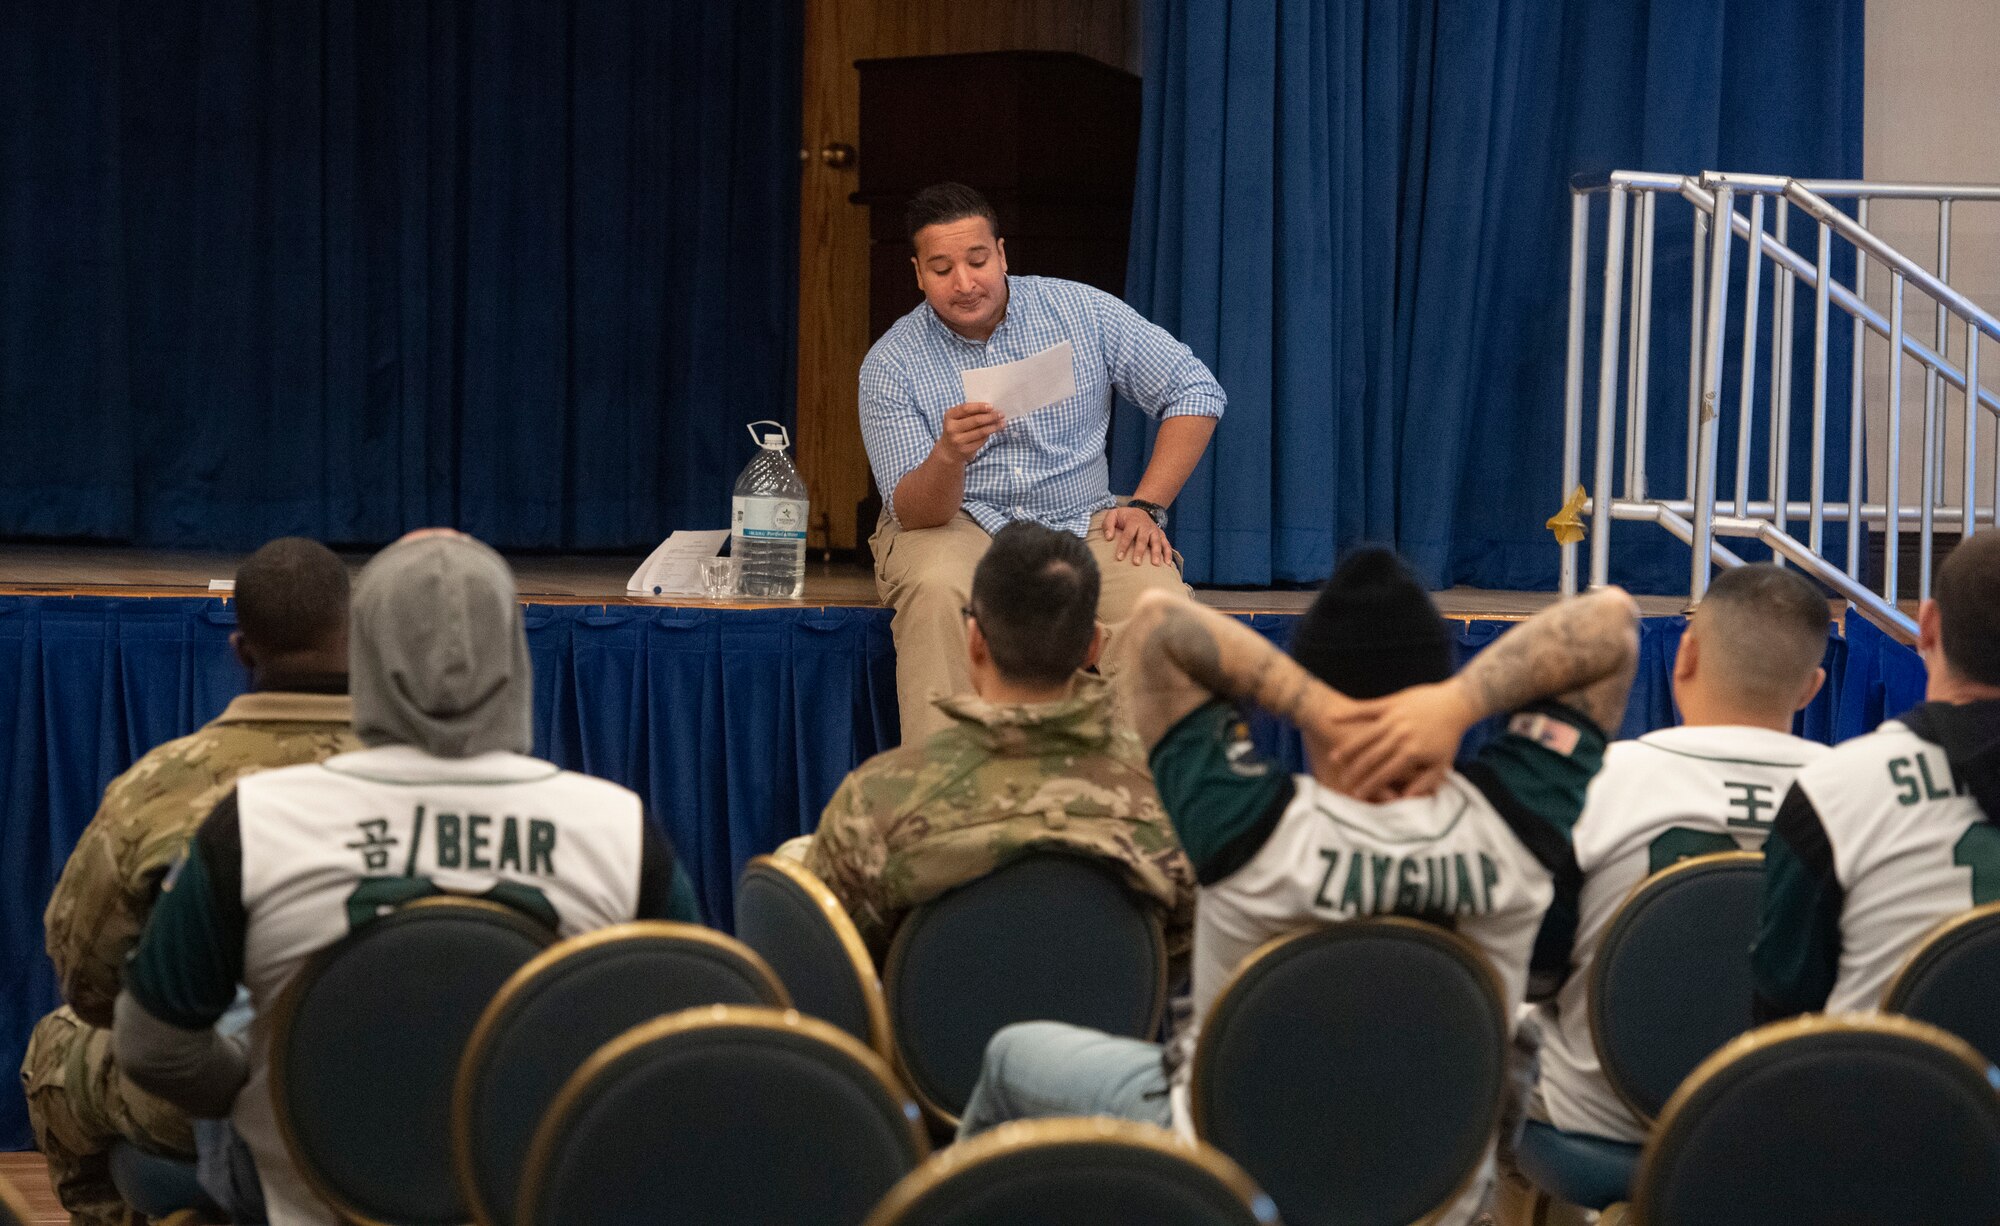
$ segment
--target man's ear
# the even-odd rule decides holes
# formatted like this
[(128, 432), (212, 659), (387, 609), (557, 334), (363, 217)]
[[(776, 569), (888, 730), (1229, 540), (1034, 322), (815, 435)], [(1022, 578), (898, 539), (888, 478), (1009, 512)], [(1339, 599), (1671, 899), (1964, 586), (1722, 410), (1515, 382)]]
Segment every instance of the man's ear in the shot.
[(996, 238), (996, 249), (998, 253), (1000, 270), (1003, 275), (1008, 272), (1005, 243), (1004, 238)]
[(254, 672), (257, 666), (257, 661), (242, 632), (238, 630), (231, 633), (229, 637), (229, 643), (235, 657), (244, 668)]
[(910, 259), (915, 279), (920, 292), (925, 290), (923, 279), (923, 269), (916, 256), (912, 255)]
[(1081, 668), (1086, 670), (1095, 667), (1099, 662), (1105, 639), (1105, 628), (1103, 622), (1094, 622), (1091, 638)]
[(977, 618), (967, 618), (967, 648), (970, 661), (975, 669), (991, 663), (990, 649)]
[(1794, 710), (1802, 710), (1810, 704), (1820, 691), (1826, 679), (1826, 670), (1822, 667), (1815, 669), (1814, 673), (1795, 706)]
[(1694, 677), (1699, 667), (1699, 637), (1691, 624), (1683, 633), (1678, 647), (1672, 675), (1675, 682), (1684, 684)]
[(1941, 652), (1941, 614), (1935, 599), (1927, 599), (1922, 602), (1918, 611), (1918, 651), (1929, 665), (1932, 656)]

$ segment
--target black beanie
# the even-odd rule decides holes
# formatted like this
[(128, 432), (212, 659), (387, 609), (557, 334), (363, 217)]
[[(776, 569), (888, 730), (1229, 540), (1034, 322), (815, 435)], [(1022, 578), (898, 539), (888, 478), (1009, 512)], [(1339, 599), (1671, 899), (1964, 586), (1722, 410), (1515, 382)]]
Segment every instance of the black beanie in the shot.
[(1391, 550), (1370, 546), (1349, 553), (1326, 583), (1295, 629), (1290, 654), (1309, 672), (1349, 698), (1362, 699), (1381, 697), (1418, 684), (1442, 681), (1453, 675), (1452, 635), (1423, 587)]

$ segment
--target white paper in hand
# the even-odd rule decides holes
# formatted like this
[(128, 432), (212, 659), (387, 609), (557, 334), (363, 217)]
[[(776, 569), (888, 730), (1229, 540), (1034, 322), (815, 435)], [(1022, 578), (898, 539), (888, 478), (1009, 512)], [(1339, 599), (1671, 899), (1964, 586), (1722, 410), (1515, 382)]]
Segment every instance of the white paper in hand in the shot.
[(1072, 344), (1066, 340), (1041, 352), (1016, 362), (961, 372), (966, 403), (982, 402), (991, 404), (1009, 421), (1071, 398), (1076, 394)]

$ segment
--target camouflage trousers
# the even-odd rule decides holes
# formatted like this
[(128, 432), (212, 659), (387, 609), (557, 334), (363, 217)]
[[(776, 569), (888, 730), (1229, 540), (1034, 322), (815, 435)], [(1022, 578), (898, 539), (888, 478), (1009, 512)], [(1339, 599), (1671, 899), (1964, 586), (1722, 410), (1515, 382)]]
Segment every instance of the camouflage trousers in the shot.
[(114, 1063), (111, 1031), (87, 1025), (66, 1005), (43, 1019), (34, 1030), (20, 1071), (36, 1143), (48, 1162), (51, 1181), (74, 1226), (126, 1226), (139, 1219), (122, 1202), (110, 1178), (109, 1149), (121, 1138), (152, 1152), (194, 1160), (195, 1148), (190, 1121), (181, 1111), (126, 1082)]

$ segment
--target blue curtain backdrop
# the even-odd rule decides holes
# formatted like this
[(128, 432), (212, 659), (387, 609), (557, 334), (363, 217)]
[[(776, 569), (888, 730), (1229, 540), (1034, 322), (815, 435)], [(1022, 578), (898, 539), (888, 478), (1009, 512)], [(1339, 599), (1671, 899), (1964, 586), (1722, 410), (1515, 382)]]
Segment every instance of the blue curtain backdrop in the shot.
[[(1145, 108), (1127, 287), (1133, 305), (1184, 339), (1217, 371), (1231, 404), (1213, 447), (1176, 507), (1175, 539), (1196, 582), (1251, 585), (1322, 580), (1342, 550), (1362, 540), (1394, 542), (1433, 583), (1530, 590), (1554, 585), (1557, 553), (1543, 523), (1559, 502), (1571, 174), (1629, 168), (1691, 172), (1709, 168), (1833, 177), (1860, 176), (1863, 0), (1518, 0), (1149, 0), (1144, 33)], [(1684, 447), (1689, 206), (1676, 202), (1661, 209), (1650, 447), (1677, 457)], [(1656, 529), (1624, 525), (1617, 540), (1618, 579), (1656, 590), (1686, 590), (1688, 552)], [(1122, 407), (1112, 449), (1118, 487), (1136, 482), (1150, 429)], [(1810, 345), (1810, 298), (1799, 314)]]
[[(529, 605), (526, 619), (536, 678), (536, 752), (633, 787), (686, 862), (712, 922), (728, 925), (734, 884), (746, 860), (812, 828), (846, 770), (898, 739), (888, 610), (843, 608), (760, 611)], [(227, 645), (234, 611), (218, 600), (0, 597), (0, 999), (0, 1067), (16, 1067), (34, 1022), (57, 1003), (53, 976), (43, 951), (42, 911), (63, 864), (109, 781), (149, 748), (197, 727), (222, 709), (244, 683)], [(1828, 689), (1800, 719), (1799, 732), (1828, 742), (1854, 735), (1920, 700), (1925, 676), (1914, 654), (1855, 616), (1828, 647)], [(1675, 722), (1668, 681), (1683, 623), (1667, 617), (1643, 622), (1640, 669), (1622, 733), (1629, 736)], [(13, 1089), (0, 1094), (0, 1150), (30, 1145), (23, 1101)], [(1260, 743), (1293, 770), (1301, 765), (1296, 733), (1258, 716), (1253, 723)], [(1456, 626), (1462, 659), (1503, 634), (1510, 623), (1477, 620)], [(1284, 646), (1295, 618), (1263, 614), (1246, 620), (1261, 634)]]
[(420, 524), (453, 523), (502, 548), (651, 547), (669, 528), (723, 526), (730, 481), (753, 450), (741, 422), (792, 416), (801, 0), (448, 0), (123, 3), (117, 0), (0, 4), (0, 536), (85, 537), (164, 545), (248, 547), (287, 532), (338, 542), (381, 542)]

